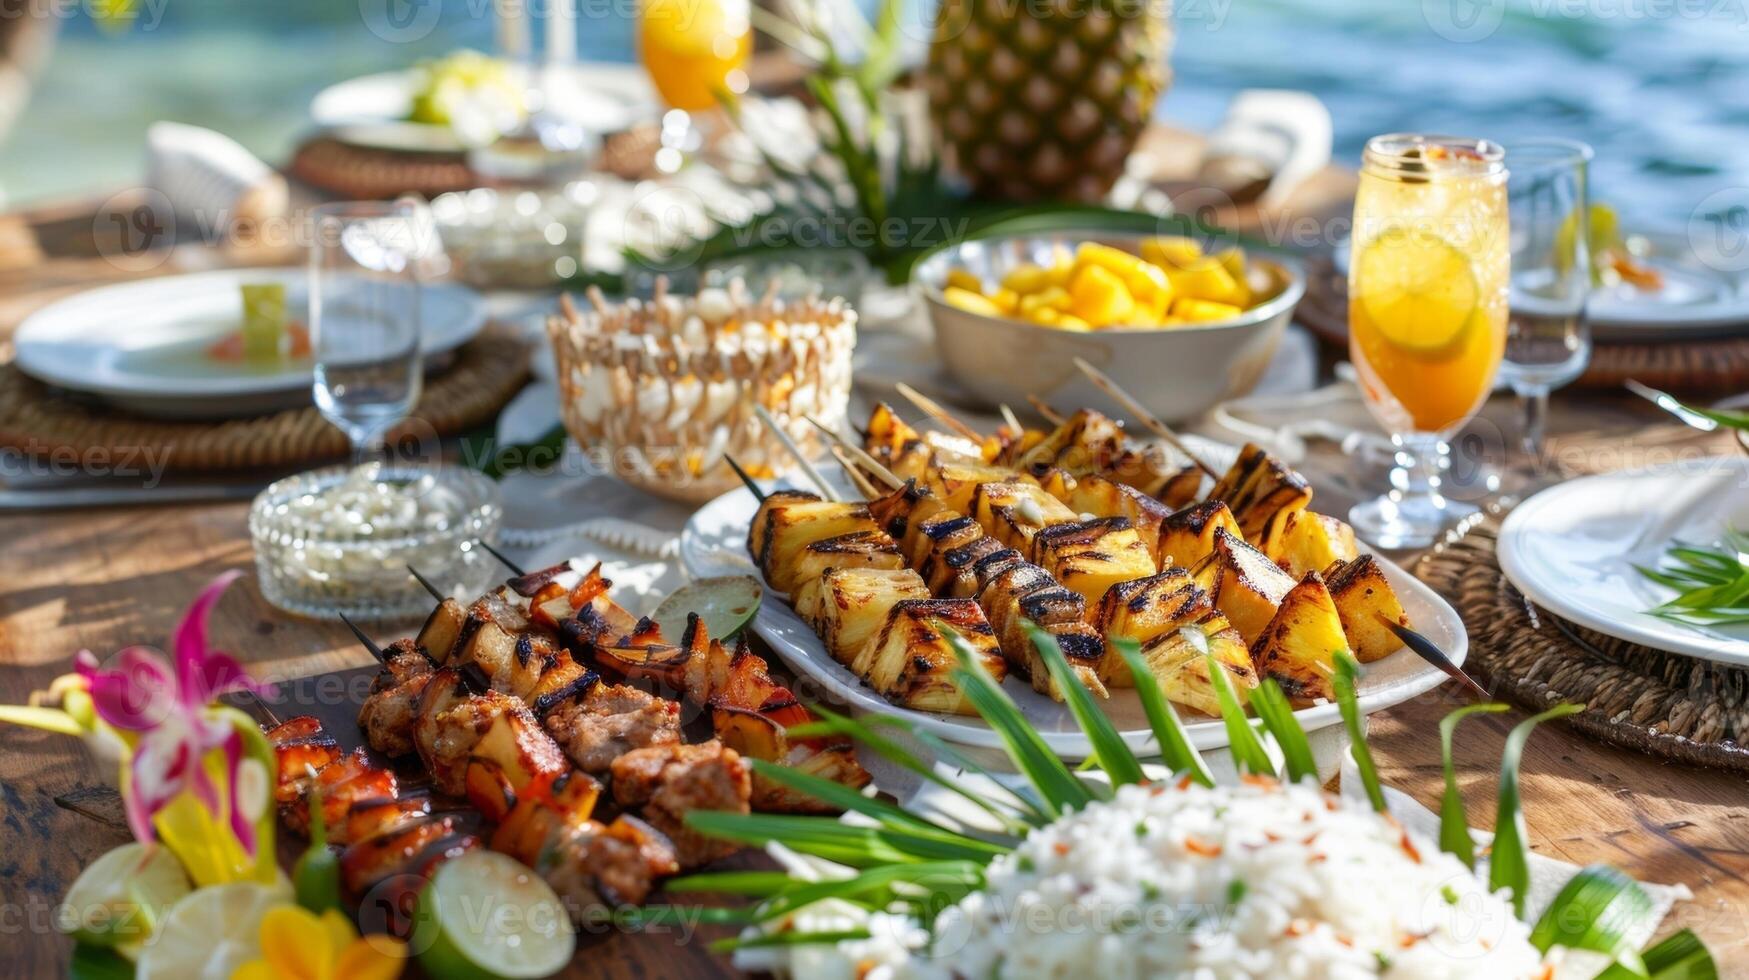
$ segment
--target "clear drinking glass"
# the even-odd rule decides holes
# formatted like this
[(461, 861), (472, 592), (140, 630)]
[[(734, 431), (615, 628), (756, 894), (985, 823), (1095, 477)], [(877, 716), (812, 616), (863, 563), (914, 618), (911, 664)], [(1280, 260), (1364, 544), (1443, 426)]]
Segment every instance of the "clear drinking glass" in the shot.
[(1448, 438), (1464, 425), (1489, 395), (1505, 348), (1509, 268), (1505, 156), (1499, 144), (1471, 138), (1399, 134), (1372, 138), (1365, 150), (1356, 200), (1349, 277), (1350, 354), (1367, 409), (1390, 435), (1396, 451), (1390, 492), (1351, 509), (1350, 521), (1365, 538), (1384, 548), (1422, 548), (1473, 507), (1445, 499), (1441, 487), (1450, 464)]
[(745, 68), (752, 49), (751, 0), (639, 0), (638, 40), (640, 61), (668, 109), (663, 118), (656, 167), (667, 174), (678, 171), (688, 156), (704, 144), (700, 123), (718, 108), (720, 94), (739, 95), (746, 92), (750, 83)]
[(1509, 143), (1507, 149), (1512, 168), (1508, 184), (1511, 247), (1510, 312), (1506, 349), (1499, 373), (1519, 397), (1521, 416), (1520, 445), (1533, 469), (1541, 458), (1549, 392), (1575, 380), (1586, 368), (1592, 348), (1585, 307), (1591, 286), (1587, 220), (1588, 165), (1594, 154), (1590, 145), (1562, 139), (1539, 139)]
[(435, 224), (422, 202), (406, 200), (389, 202), (354, 202), (323, 205), (314, 209), (310, 261), (309, 310), (311, 337), (315, 360), (314, 401), (325, 417), (348, 435), (356, 464), (376, 455), (388, 430), (407, 415), (419, 397), (422, 381), (420, 266), (436, 249)]

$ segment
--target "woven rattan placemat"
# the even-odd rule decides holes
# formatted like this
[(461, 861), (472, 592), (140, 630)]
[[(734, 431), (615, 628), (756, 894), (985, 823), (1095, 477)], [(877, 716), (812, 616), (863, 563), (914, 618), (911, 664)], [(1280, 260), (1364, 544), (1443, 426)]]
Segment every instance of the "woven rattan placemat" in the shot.
[[(161, 421), (129, 417), (103, 407), (79, 403), (57, 395), (9, 364), (0, 365), (0, 444), (35, 456), (120, 459), (134, 459), (144, 450), (167, 470), (200, 471), (262, 467), (290, 467), (340, 458), (348, 453), (348, 439), (312, 406), (251, 418), (222, 421)], [(448, 368), (428, 376), (411, 425), (398, 431), (452, 436), (491, 419), (521, 388), (527, 376), (529, 348), (502, 328), (489, 325), (479, 336), (456, 351)]]
[(1529, 603), (1504, 577), (1494, 557), (1499, 518), (1490, 516), (1454, 536), (1422, 559), (1416, 574), (1449, 599), (1462, 617), (1470, 636), (1470, 653), (1464, 667), (1476, 674), (1491, 691), (1527, 709), (1542, 709), (1556, 702), (1584, 702), (1587, 708), (1569, 720), (1574, 727), (1603, 741), (1685, 763), (1749, 771), (1749, 670), (1667, 653), (1623, 641), (1568, 623)]
[[(464, 152), (412, 152), (354, 145), (331, 137), (317, 136), (298, 147), (286, 169), (301, 182), (336, 195), (354, 199), (386, 199), (409, 193), (432, 197), (455, 191), (464, 191), (491, 183), (488, 179), (472, 169)], [(606, 137), (595, 168), (629, 181), (652, 175), (655, 152), (660, 146), (657, 126), (643, 125)]]
[[(1749, 336), (1713, 340), (1676, 342), (1659, 344), (1597, 343), (1586, 371), (1574, 384), (1591, 389), (1616, 389), (1631, 378), (1661, 389), (1690, 393), (1735, 394), (1749, 387)], [(1314, 256), (1306, 262), (1308, 281), (1306, 293), (1294, 317), (1326, 341), (1347, 346), (1347, 283), (1328, 256)]]

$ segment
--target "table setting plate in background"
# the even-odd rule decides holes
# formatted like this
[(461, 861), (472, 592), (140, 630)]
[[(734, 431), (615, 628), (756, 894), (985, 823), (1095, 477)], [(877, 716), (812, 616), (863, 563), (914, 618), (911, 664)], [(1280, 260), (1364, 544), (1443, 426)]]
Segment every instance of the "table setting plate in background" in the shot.
[[(287, 318), (307, 322), (307, 270), (299, 268), (229, 270), (148, 279), (85, 291), (36, 311), (20, 325), (15, 336), (17, 366), (26, 374), (51, 386), (98, 397), (122, 409), (149, 416), (183, 418), (234, 416), (309, 404), (314, 362), (307, 358), (266, 366), (221, 362), (205, 356), (206, 346), (241, 325), (241, 285), (277, 283), (285, 284)], [(428, 358), (451, 351), (473, 338), (487, 321), (484, 301), (473, 289), (439, 282), (421, 287), (422, 351)]]

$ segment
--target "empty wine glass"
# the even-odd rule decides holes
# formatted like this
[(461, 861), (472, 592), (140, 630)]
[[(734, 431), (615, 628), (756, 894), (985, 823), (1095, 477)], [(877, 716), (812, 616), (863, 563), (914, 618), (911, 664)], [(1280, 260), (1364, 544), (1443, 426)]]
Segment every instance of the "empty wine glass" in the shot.
[(1533, 470), (1541, 457), (1550, 391), (1574, 381), (1586, 368), (1592, 345), (1584, 308), (1592, 285), (1588, 241), (1587, 169), (1594, 152), (1586, 143), (1552, 138), (1509, 143), (1506, 151), (1512, 169), (1508, 183), (1511, 265), (1507, 344), (1499, 375), (1518, 395), (1521, 419), (1520, 444)]
[(350, 202), (315, 207), (310, 255), (309, 322), (315, 359), (314, 402), (326, 418), (349, 436), (355, 463), (363, 463), (377, 454), (388, 431), (409, 413), (420, 395), (422, 367), (420, 352), (421, 322), (420, 265), (437, 248), (435, 226), (423, 202), (405, 200), (389, 202)]

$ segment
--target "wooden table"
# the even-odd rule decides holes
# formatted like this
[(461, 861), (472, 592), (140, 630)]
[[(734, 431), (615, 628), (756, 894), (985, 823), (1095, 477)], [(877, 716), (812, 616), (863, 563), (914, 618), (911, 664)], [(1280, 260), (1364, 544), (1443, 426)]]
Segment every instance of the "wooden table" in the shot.
[[(133, 643), (162, 644), (185, 604), (201, 586), (226, 568), (253, 568), (243, 504), (0, 516), (0, 702), (16, 703), (70, 669), (72, 654), (85, 647), (104, 655)], [(1743, 776), (1684, 768), (1590, 743), (1557, 726), (1547, 726), (1532, 739), (1523, 766), (1529, 835), (1536, 851), (1577, 863), (1608, 862), (1643, 880), (1686, 883), (1696, 899), (1679, 907), (1665, 928), (1692, 927), (1714, 948), (1723, 975), (1749, 975), (1749, 783)], [(37, 976), (64, 973), (71, 944), (50, 927), (53, 908), (82, 867), (126, 838), (125, 832), (57, 806), (55, 799), (101, 782), (85, 749), (71, 738), (0, 729), (0, 874), (9, 974)], [(270, 609), (247, 579), (227, 594), (213, 617), (212, 641), (239, 654), (260, 677), (281, 678), (367, 665), (370, 660), (341, 627), (297, 620)], [(69, 291), (121, 277), (117, 269), (89, 253), (55, 254), (30, 237), (31, 216), (0, 218), (0, 338), (32, 309)], [(1447, 688), (1372, 718), (1373, 744), (1385, 781), (1435, 808), (1442, 788), (1436, 723), (1457, 701)], [(683, 944), (675, 936), (595, 935), (573, 972), (578, 976), (683, 977), (716, 975), (723, 968), (699, 943)], [(1473, 824), (1492, 826), (1494, 780), (1502, 739), (1516, 716), (1486, 716), (1468, 725), (1457, 751)], [(1556, 398), (1553, 429), (1634, 432), (1659, 421), (1655, 414), (1631, 402)], [(58, 219), (74, 230), (93, 227), (87, 217)]]

